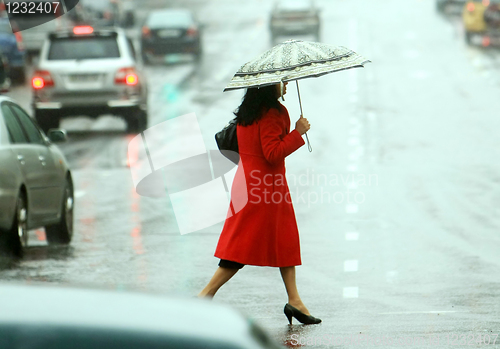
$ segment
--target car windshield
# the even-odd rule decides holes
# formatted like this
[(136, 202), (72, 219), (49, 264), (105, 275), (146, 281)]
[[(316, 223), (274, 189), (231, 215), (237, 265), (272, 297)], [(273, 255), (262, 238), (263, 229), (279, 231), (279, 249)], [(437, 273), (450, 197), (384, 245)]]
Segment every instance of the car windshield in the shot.
[(13, 32), (9, 23), (7, 22), (2, 22), (4, 21), (0, 22), (0, 34), (13, 34)]
[(107, 0), (80, 0), (83, 6), (96, 10), (104, 11), (112, 7), (112, 4)]
[(57, 38), (52, 40), (49, 51), (48, 60), (63, 60), (96, 59), (119, 58), (120, 54), (116, 38), (112, 37), (82, 37), (80, 38)]
[(312, 5), (310, 1), (304, 0), (290, 0), (286, 1), (283, 1), (279, 2), (278, 7), (279, 10), (284, 11), (301, 11), (308, 10), (310, 9)]
[(155, 12), (151, 13), (147, 21), (147, 25), (151, 27), (187, 27), (191, 25), (193, 21), (192, 17), (190, 13), (185, 11), (163, 11), (159, 12)]

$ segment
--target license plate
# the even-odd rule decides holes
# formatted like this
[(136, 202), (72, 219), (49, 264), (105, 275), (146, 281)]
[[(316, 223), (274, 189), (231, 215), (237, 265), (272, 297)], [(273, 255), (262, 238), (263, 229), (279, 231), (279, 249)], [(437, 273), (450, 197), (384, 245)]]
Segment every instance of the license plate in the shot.
[(69, 76), (69, 80), (72, 82), (77, 82), (81, 83), (82, 82), (96, 82), (99, 78), (99, 74), (74, 74)]
[(166, 30), (162, 30), (158, 31), (157, 35), (162, 38), (173, 37), (178, 37), (181, 35), (181, 31), (180, 30), (170, 29), (164, 29)]

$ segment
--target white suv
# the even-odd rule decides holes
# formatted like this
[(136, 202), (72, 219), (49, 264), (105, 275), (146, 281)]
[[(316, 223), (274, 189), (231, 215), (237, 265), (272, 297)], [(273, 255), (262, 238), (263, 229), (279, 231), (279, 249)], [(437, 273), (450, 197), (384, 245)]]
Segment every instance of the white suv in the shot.
[(33, 97), (33, 106), (35, 117), (42, 129), (58, 128), (60, 119), (64, 117), (85, 115), (96, 118), (100, 115), (109, 114), (123, 117), (127, 123), (129, 132), (142, 132), (147, 126), (147, 87), (146, 82), (137, 65), (133, 43), (125, 34), (123, 30), (117, 28), (97, 30), (89, 26), (79, 26), (68, 30), (49, 34), (43, 45), (38, 63), (32, 79)]

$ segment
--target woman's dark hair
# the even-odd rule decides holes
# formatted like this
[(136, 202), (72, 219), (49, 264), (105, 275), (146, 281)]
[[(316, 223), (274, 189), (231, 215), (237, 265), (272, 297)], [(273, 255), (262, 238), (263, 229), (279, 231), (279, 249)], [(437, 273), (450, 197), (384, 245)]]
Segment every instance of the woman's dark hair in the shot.
[(278, 92), (275, 84), (258, 88), (248, 88), (240, 106), (238, 108), (234, 113), (236, 117), (238, 125), (246, 126), (250, 125), (262, 117), (263, 113), (272, 108), (279, 109)]

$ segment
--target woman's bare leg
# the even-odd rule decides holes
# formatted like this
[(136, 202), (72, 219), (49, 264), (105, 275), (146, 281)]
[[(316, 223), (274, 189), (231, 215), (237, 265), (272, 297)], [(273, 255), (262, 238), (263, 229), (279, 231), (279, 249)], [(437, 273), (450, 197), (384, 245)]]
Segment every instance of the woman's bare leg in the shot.
[(223, 285), (233, 277), (239, 269), (228, 268), (218, 267), (212, 278), (205, 288), (198, 294), (199, 298), (209, 297), (213, 297), (221, 286)]
[(307, 315), (311, 315), (308, 310), (303, 303), (298, 293), (296, 284), (295, 271), (295, 265), (290, 267), (280, 267), (281, 276), (282, 276), (288, 296), (288, 303), (302, 312)]

